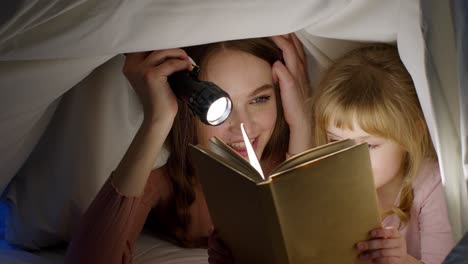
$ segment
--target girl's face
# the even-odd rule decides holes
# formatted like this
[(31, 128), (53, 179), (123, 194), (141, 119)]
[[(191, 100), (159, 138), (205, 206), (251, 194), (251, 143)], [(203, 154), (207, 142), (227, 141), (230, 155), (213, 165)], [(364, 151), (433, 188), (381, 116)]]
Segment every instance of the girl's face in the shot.
[(227, 50), (223, 50), (210, 56), (205, 66), (202, 70), (201, 79), (210, 81), (215, 83), (230, 95), (233, 105), (231, 114), (225, 122), (218, 126), (210, 126), (197, 121), (197, 128), (198, 142), (203, 145), (207, 145), (210, 138), (217, 136), (242, 156), (247, 157), (247, 153), (241, 131), (240, 124), (244, 122), (244, 127), (257, 156), (260, 158), (266, 145), (270, 138), (274, 129), (277, 116), (275, 93), (271, 67), (268, 62), (252, 55), (241, 51)]
[(333, 122), (328, 126), (327, 133), (328, 142), (349, 138), (354, 140), (359, 143), (366, 142), (369, 147), (370, 158), (373, 171), (375, 184), (377, 189), (393, 183), (399, 183), (402, 178), (401, 171), (400, 169), (406, 152), (401, 146), (394, 141), (369, 134), (362, 130), (355, 120), (353, 124), (354, 129), (350, 130), (336, 127)]

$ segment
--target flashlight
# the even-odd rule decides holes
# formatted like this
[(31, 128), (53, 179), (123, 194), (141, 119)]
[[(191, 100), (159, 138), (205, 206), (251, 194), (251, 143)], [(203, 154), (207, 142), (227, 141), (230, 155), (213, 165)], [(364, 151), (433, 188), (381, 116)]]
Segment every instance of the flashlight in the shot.
[(201, 69), (195, 65), (191, 72), (186, 70), (173, 73), (168, 77), (168, 81), (175, 95), (181, 100), (188, 105), (193, 115), (197, 116), (203, 123), (214, 126), (222, 124), (230, 115), (232, 108), (232, 102), (228, 94), (218, 86), (212, 82), (199, 80), (198, 76)]

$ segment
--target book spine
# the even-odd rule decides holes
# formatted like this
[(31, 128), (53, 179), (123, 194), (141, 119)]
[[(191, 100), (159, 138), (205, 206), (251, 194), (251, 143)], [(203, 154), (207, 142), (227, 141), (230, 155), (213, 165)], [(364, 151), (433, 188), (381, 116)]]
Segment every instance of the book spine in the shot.
[(271, 181), (270, 184), (263, 184), (259, 185), (261, 201), (261, 205), (264, 217), (266, 219), (265, 226), (268, 231), (267, 233), (269, 237), (265, 242), (270, 243), (269, 247), (271, 248), (271, 255), (272, 257), (270, 261), (265, 263), (289, 264), (289, 260), (285, 243), (280, 223), (273, 196)]

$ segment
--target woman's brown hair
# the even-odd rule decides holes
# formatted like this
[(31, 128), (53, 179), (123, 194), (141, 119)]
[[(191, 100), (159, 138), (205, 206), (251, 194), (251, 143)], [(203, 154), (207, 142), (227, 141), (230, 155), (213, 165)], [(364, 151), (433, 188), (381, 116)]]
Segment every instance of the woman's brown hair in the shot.
[(340, 59), (327, 70), (319, 83), (317, 92), (314, 96), (313, 108), (316, 144), (323, 144), (328, 141), (326, 130), (331, 123), (340, 128), (353, 129), (353, 121), (356, 120), (360, 127), (368, 133), (392, 140), (401, 146), (407, 152), (400, 169), (404, 176), (399, 205), (388, 212), (382, 212), (386, 215), (394, 213), (399, 217), (403, 225), (410, 219), (410, 209), (413, 201), (412, 182), (423, 162), (427, 158), (435, 159), (436, 156), (425, 121), (424, 116), (411, 77), (401, 61), (396, 48), (390, 45), (382, 44), (373, 44), (352, 51)]
[[(171, 153), (165, 167), (167, 175), (169, 175), (172, 186), (172, 198), (148, 217), (147, 224), (165, 239), (184, 247), (193, 247), (206, 246), (206, 241), (189, 241), (186, 237), (187, 230), (190, 222), (189, 208), (195, 198), (194, 188), (196, 173), (188, 152), (189, 144), (197, 144), (196, 123), (187, 106), (179, 101), (179, 109), (166, 142), (168, 148)], [(266, 61), (271, 65), (276, 61), (281, 59), (282, 52), (268, 37), (220, 42), (184, 48), (187, 54), (200, 66), (202, 73), (211, 56), (223, 50), (232, 50), (246, 52)], [(288, 147), (289, 129), (283, 115), (279, 88), (275, 87), (277, 110), (277, 119), (273, 133), (260, 159), (276, 162), (283, 160)]]

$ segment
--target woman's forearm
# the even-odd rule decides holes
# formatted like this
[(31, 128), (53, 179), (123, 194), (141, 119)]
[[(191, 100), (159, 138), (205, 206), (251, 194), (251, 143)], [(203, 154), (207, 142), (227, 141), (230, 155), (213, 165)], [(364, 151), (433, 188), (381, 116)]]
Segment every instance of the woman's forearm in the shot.
[(130, 197), (142, 195), (148, 178), (156, 160), (157, 159), (172, 125), (173, 120), (168, 120), (157, 122), (152, 122), (144, 120), (127, 151), (112, 176), (114, 185), (123, 195)]
[(288, 152), (289, 155), (294, 155), (300, 153), (313, 147), (312, 136), (311, 129), (309, 129), (309, 125), (306, 124), (301, 127), (295, 128), (290, 126), (290, 138)]

